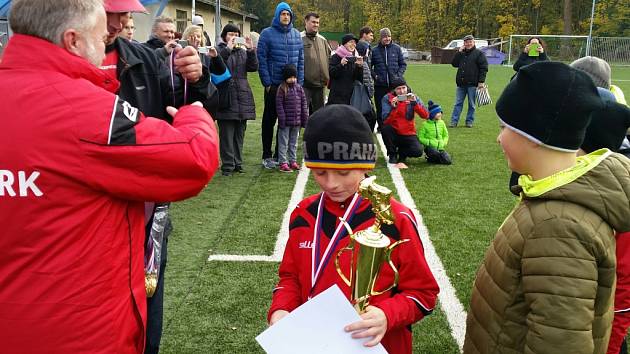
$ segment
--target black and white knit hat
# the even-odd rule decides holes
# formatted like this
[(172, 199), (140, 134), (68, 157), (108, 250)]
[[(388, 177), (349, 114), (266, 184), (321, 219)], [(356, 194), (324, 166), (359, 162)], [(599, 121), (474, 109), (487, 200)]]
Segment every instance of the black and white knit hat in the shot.
[(308, 120), (304, 133), (303, 148), (306, 167), (324, 169), (374, 169), (377, 153), (372, 132), (366, 120), (358, 110), (348, 105), (338, 104), (332, 104), (324, 107), (316, 111)]
[(530, 140), (554, 150), (569, 152), (576, 152), (582, 144), (586, 129), (589, 124), (592, 112), (603, 108), (603, 103), (593, 82), (589, 76), (560, 62), (545, 61), (536, 63), (523, 67), (506, 87), (496, 104), (496, 111), (499, 118), (505, 126)]

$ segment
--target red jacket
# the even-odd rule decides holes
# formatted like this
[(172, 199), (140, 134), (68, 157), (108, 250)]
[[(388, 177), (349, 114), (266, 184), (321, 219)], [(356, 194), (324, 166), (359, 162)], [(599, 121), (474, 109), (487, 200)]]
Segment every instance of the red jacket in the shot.
[(174, 201), (196, 195), (211, 178), (218, 164), (216, 131), (210, 117), (201, 107), (183, 107), (176, 116), (172, 126), (161, 120), (146, 117), (111, 92), (116, 90), (118, 82), (108, 80), (103, 72), (83, 59), (46, 41), (30, 36), (14, 35), (6, 48), (0, 70), (0, 122), (0, 226), (0, 329), (3, 353), (142, 353), (145, 340), (146, 304), (143, 263), (144, 221), (143, 201)]
[[(431, 313), (435, 305), (439, 288), (425, 260), (422, 246), (413, 215), (407, 207), (392, 199), (392, 207), (396, 220), (394, 225), (383, 226), (382, 231), (392, 240), (407, 239), (411, 241), (397, 246), (392, 253), (392, 260), (400, 274), (400, 280), (395, 292), (390, 291), (371, 299), (370, 303), (384, 311), (388, 321), (387, 331), (381, 342), (390, 354), (412, 353), (412, 343), (411, 325)], [(274, 292), (268, 318), (277, 310), (291, 311), (307, 301), (310, 295), (314, 296), (336, 283), (349, 299), (351, 289), (342, 281), (335, 268), (334, 261), (337, 251), (347, 246), (349, 239), (347, 235), (340, 240), (316, 285), (311, 294), (311, 265), (314, 229), (318, 210), (320, 194), (306, 198), (300, 202), (292, 214), (290, 224), (290, 235), (279, 271), (280, 280)], [(340, 217), (344, 214), (347, 203), (341, 204), (324, 197), (324, 205), (322, 227), (324, 235), (320, 237), (321, 243), (320, 254), (324, 253)], [(374, 216), (370, 202), (363, 199), (350, 222), (354, 232), (365, 229), (374, 223)], [(381, 268), (375, 289), (384, 289), (393, 282), (393, 271), (385, 263)], [(350, 255), (347, 251), (340, 258), (340, 266), (346, 275), (349, 274)]]
[(398, 135), (417, 135), (414, 117), (414, 112), (424, 119), (428, 119), (429, 115), (427, 110), (423, 105), (416, 101), (416, 102), (405, 101), (397, 103), (396, 107), (394, 107), (389, 103), (397, 97), (390, 92), (386, 95), (389, 107), (384, 109), (385, 112), (389, 111), (389, 114), (385, 117), (384, 124), (391, 125)]

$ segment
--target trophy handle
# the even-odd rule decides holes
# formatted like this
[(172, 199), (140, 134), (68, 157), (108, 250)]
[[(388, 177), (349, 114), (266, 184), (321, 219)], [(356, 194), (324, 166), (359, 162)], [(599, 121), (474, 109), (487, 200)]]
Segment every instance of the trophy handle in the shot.
[[(349, 245), (338, 251), (335, 260), (335, 267), (339, 275), (346, 284), (347, 286), (351, 286), (351, 281), (344, 275), (339, 264), (339, 259), (343, 252), (348, 251), (353, 251), (353, 242), (351, 241)], [(350, 271), (350, 276), (348, 277), (352, 278), (352, 266), (351, 264)]]
[[(391, 259), (391, 253), (395, 247), (401, 244), (409, 241), (409, 239), (403, 239), (405, 240), (400, 240), (392, 244), (386, 248), (385, 252), (387, 261), (394, 273), (394, 280), (390, 286), (383, 290), (377, 291), (372, 288), (371, 295), (375, 296), (376, 295), (380, 295), (390, 290), (394, 287), (398, 285), (399, 277), (399, 273), (397, 269), (393, 263)], [(374, 285), (377, 284), (375, 280)]]

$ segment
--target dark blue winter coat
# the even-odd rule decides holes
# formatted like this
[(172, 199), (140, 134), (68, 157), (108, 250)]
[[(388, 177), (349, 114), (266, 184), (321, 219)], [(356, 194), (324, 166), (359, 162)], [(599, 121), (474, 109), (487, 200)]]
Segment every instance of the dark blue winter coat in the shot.
[(393, 42), (386, 46), (380, 43), (372, 49), (372, 56), (371, 60), (372, 72), (375, 79), (375, 86), (389, 87), (392, 80), (396, 77), (403, 77), (407, 65), (404, 59), (400, 46), (399, 46)]
[[(266, 87), (273, 85), (278, 86), (283, 82), (282, 73), (283, 67), (287, 64), (294, 64), (298, 71), (298, 81), (301, 86), (304, 82), (304, 54), (303, 43), (299, 31), (293, 27), (294, 15), (289, 5), (282, 1), (276, 8), (274, 17), (271, 26), (266, 28), (262, 31), (258, 42), (257, 51), (259, 66), (259, 75), (263, 86)], [(291, 20), (288, 26), (282, 26), (279, 19), (280, 13), (284, 10), (291, 12)]]

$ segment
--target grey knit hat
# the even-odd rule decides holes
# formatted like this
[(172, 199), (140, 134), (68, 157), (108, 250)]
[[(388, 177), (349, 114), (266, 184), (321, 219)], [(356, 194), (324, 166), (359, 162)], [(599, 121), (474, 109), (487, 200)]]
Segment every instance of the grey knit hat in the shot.
[(381, 38), (384, 37), (391, 37), (391, 30), (388, 28), (382, 28), (379, 33)]
[(611, 69), (608, 63), (604, 60), (597, 57), (591, 56), (587, 56), (574, 61), (570, 65), (570, 66), (586, 73), (592, 78), (596, 86), (601, 88), (610, 89), (611, 83)]

